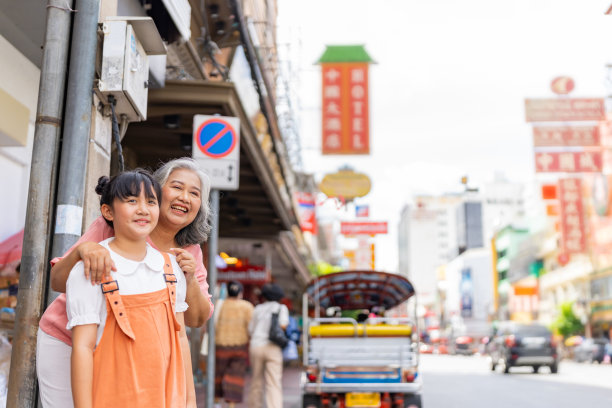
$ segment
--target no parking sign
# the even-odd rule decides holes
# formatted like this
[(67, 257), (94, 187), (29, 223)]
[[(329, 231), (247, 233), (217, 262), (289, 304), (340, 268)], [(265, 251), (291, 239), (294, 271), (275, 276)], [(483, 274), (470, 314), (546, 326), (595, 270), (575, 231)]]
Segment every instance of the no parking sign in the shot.
[(201, 115), (195, 115), (193, 125), (193, 157), (198, 163), (202, 169), (211, 178), (211, 188), (225, 190), (237, 190), (239, 186), (239, 162), (240, 122), (238, 118), (232, 117)]

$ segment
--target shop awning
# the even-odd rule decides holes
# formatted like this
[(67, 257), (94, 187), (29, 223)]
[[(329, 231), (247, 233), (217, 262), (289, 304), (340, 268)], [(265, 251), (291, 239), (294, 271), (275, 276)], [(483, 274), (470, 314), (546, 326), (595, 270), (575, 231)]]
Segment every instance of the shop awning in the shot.
[(22, 254), (22, 248), (24, 233), (23, 229), (15, 234), (9, 237), (5, 240), (0, 243), (0, 267), (10, 263), (20, 261)]

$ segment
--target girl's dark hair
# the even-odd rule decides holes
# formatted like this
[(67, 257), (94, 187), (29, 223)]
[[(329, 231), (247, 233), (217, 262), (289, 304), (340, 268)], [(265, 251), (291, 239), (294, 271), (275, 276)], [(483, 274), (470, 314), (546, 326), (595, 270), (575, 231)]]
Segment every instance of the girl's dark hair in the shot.
[(243, 287), (241, 283), (237, 281), (229, 281), (227, 285), (228, 296), (231, 297), (237, 297), (243, 291)]
[[(159, 204), (161, 200), (161, 186), (153, 177), (149, 172), (143, 169), (137, 169), (130, 171), (126, 171), (110, 178), (106, 176), (101, 176), (95, 189), (96, 193), (100, 195), (100, 207), (104, 204), (111, 206), (115, 199), (119, 199), (123, 200), (131, 196), (139, 196), (143, 185), (146, 198), (155, 198)], [(112, 221), (106, 220), (108, 225), (113, 226)]]

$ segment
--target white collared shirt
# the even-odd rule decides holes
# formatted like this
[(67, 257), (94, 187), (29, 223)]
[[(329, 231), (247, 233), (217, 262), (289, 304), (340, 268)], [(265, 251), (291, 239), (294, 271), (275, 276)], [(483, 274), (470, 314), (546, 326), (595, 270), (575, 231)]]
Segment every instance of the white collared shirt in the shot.
[(269, 334), (272, 314), (278, 312), (279, 314), (278, 322), (281, 327), (286, 327), (289, 323), (289, 313), (286, 305), (273, 301), (267, 301), (258, 305), (254, 309), (252, 317), (249, 324), (250, 342), (250, 348), (260, 347), (270, 343), (269, 338)]
[[(71, 330), (74, 326), (90, 324), (98, 324), (97, 338), (96, 345), (99, 342), (106, 322), (107, 314), (105, 295), (102, 293), (100, 285), (92, 285), (90, 280), (85, 278), (83, 261), (79, 261), (71, 271), (66, 284), (66, 308), (68, 319), (67, 329)], [(147, 243), (147, 253), (142, 261), (135, 261), (127, 259), (113, 251), (108, 244), (115, 238), (110, 238), (99, 243), (104, 247), (108, 249), (117, 269), (117, 272), (111, 272), (113, 279), (117, 280), (120, 295), (133, 295), (154, 292), (166, 288), (163, 272), (164, 260), (162, 254)], [(177, 279), (176, 302), (175, 312), (182, 312), (186, 311), (188, 306), (185, 300), (186, 296), (186, 281), (183, 273), (176, 261), (176, 257), (170, 253), (171, 264)]]

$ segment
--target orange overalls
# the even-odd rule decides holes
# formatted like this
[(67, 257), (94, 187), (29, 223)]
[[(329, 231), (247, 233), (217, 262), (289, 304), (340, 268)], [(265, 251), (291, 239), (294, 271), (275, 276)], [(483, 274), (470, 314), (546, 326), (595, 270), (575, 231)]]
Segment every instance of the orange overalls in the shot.
[(186, 406), (185, 372), (179, 340), (180, 325), (175, 317), (176, 285), (177, 280), (173, 272), (168, 254), (162, 253), (164, 257), (164, 273), (167, 289), (136, 295), (119, 295), (117, 281), (108, 279), (102, 283), (102, 290), (106, 297), (107, 315), (106, 323), (101, 339), (94, 352), (93, 408), (115, 408), (119, 407), (148, 408), (182, 408)]

